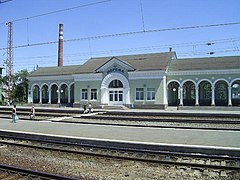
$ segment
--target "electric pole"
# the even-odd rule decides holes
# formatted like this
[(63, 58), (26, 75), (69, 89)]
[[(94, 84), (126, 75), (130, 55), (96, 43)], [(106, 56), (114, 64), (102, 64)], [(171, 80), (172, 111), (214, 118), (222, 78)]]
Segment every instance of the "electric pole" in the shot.
[(7, 84), (7, 93), (9, 102), (11, 99), (12, 101), (13, 84), (13, 29), (12, 22), (9, 22), (5, 24), (8, 26), (8, 31), (7, 48), (7, 53), (6, 68)]

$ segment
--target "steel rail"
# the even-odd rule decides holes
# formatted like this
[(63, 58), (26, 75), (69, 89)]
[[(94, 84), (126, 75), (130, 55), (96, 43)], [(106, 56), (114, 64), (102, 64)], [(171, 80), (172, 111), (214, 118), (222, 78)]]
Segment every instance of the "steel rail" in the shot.
[(4, 164), (0, 164), (0, 170), (4, 170), (8, 171), (12, 174), (17, 174), (21, 173), (19, 174), (29, 176), (33, 177), (31, 176), (36, 176), (36, 178), (43, 178), (60, 180), (79, 180), (79, 177), (78, 179), (64, 176), (53, 174), (45, 172), (43, 172), (27, 169), (21, 168), (14, 166), (12, 166)]
[[(159, 163), (167, 165), (172, 165), (192, 167), (223, 170), (229, 170), (240, 171), (239, 161), (240, 163), (240, 157), (230, 157), (222, 156), (214, 155), (216, 156), (204, 155), (183, 153), (163, 152), (155, 152), (131, 150), (131, 149), (122, 151), (124, 150), (109, 148), (110, 149), (104, 148), (100, 148), (96, 146), (87, 146), (88, 151), (82, 149), (74, 150), (73, 148), (65, 149), (63, 148), (69, 145), (62, 143), (49, 143), (37, 141), (37, 144), (31, 143), (31, 144), (20, 142), (22, 143), (12, 142), (7, 142), (1, 141), (1, 143), (32, 148), (45, 149), (43, 150), (59, 151), (69, 153), (81, 154), (85, 155), (101, 157), (106, 158), (111, 158), (125, 160), (129, 160), (146, 162), (153, 163)], [(234, 161), (235, 166), (219, 165), (209, 164), (191, 163), (193, 162), (175, 161), (178, 159), (183, 157), (186, 158), (195, 158), (216, 161)], [(174, 161), (170, 159), (175, 159)]]
[[(72, 121), (64, 120), (64, 119), (60, 121), (54, 121), (54, 120), (51, 122), (59, 122), (64, 123), (62, 122), (69, 123), (75, 123), (82, 124), (97, 125), (112, 126), (116, 126), (133, 127), (137, 127), (154, 128), (166, 128), (183, 129), (197, 129), (210, 130), (214, 130), (231, 131), (240, 131), (240, 128), (227, 128), (209, 127), (200, 127), (182, 126), (175, 126), (171, 125), (167, 126), (159, 125), (143, 125), (133, 124), (111, 123), (96, 122), (76, 121)], [(184, 122), (180, 122), (178, 123), (182, 123)], [(216, 124), (220, 124), (218, 123), (216, 122)], [(102, 119), (103, 121), (104, 120), (106, 119)], [(98, 120), (102, 121), (99, 119)], [(119, 121), (121, 122), (120, 119)], [(160, 120), (159, 122), (161, 122)], [(170, 120), (169, 122), (171, 122)]]

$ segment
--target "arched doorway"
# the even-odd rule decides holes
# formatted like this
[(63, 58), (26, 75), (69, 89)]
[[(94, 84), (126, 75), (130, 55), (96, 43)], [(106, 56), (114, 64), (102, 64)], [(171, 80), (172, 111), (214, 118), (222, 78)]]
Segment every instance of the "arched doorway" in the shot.
[(204, 81), (200, 83), (199, 86), (199, 105), (202, 106), (211, 106), (212, 90), (210, 82), (206, 81)]
[(179, 104), (179, 100), (180, 98), (179, 93), (179, 89), (180, 85), (176, 82), (175, 81), (168, 84), (168, 105), (171, 106), (178, 106)]
[(49, 102), (49, 96), (48, 87), (46, 84), (42, 86), (42, 103), (44, 104), (45, 102), (45, 104)]
[(215, 105), (218, 106), (227, 106), (228, 104), (228, 84), (224, 81), (218, 81), (215, 86)]
[(195, 89), (195, 84), (193, 82), (189, 81), (188, 81), (184, 83), (183, 88), (183, 105), (186, 106), (194, 106), (196, 101), (195, 98), (196, 100)]
[(231, 93), (232, 97), (231, 96), (232, 100), (232, 106), (240, 106), (240, 80), (235, 81), (233, 82), (231, 87), (232, 91)]
[(123, 104), (123, 85), (121, 81), (116, 79), (114, 80), (112, 80), (109, 85), (108, 87), (109, 95), (109, 104), (112, 105), (119, 104)]
[(57, 104), (58, 102), (58, 86), (55, 84), (54, 83), (51, 87), (51, 104)]
[(66, 84), (62, 84), (60, 87), (60, 103), (63, 104), (67, 104), (68, 102), (68, 88)]
[(32, 90), (33, 94), (33, 103), (39, 103), (40, 101), (40, 89), (38, 85), (34, 85)]
[(101, 104), (109, 105), (130, 104), (130, 89), (128, 80), (123, 74), (119, 73), (110, 73), (104, 78), (101, 84)]

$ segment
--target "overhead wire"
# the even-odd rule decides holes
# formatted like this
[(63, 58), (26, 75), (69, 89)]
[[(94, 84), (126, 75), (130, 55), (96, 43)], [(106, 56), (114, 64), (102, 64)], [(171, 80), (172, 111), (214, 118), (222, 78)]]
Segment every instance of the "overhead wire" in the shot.
[[(153, 33), (167, 31), (185, 30), (188, 29), (205, 28), (212, 27), (227, 26), (236, 25), (240, 25), (240, 22), (233, 22), (231, 23), (212, 24), (205, 25), (189, 26), (181, 27), (167, 28), (151, 30), (139, 31), (129, 32), (112, 34), (95, 36), (78, 38), (77, 38), (65, 40), (62, 41), (66, 42), (83, 41), (88, 40), (92, 40), (106, 38), (123, 36), (127, 36), (140, 34), (147, 33)], [(47, 41), (49, 42), (44, 42), (36, 43), (21, 45), (13, 46), (13, 48), (20, 48), (34, 46), (39, 46), (44, 45), (55, 44), (59, 42), (57, 41)], [(5, 50), (8, 48), (0, 48), (0, 50)]]
[[(66, 11), (68, 11), (84, 7), (86, 7), (90, 6), (104, 3), (112, 1), (113, 0), (102, 0), (104, 1), (100, 1), (86, 4), (72, 7), (58, 10), (45, 13), (31, 16), (17, 19), (13, 20), (10, 21), (12, 22), (16, 22), (20, 21), (27, 20), (40, 17), (44, 16), (58, 13)], [(0, 25), (5, 24), (7, 23), (2, 23), (4, 22), (0, 23)]]
[[(172, 48), (178, 48), (191, 47), (191, 46), (195, 47), (206, 46), (207, 44), (207, 47), (209, 43), (213, 45), (213, 44), (216, 45), (224, 43), (224, 44), (229, 43), (236, 42), (240, 41), (240, 37), (235, 37), (237, 38), (230, 38), (214, 40), (209, 40), (185, 43), (164, 44), (163, 45), (149, 46), (148, 46), (132, 48), (118, 49), (98, 51), (92, 51), (91, 49), (91, 53), (87, 52), (78, 53), (64, 54), (65, 59), (67, 57), (83, 56), (87, 56), (95, 54), (108, 54), (115, 53), (132, 52), (150, 50), (163, 49), (171, 47)], [(40, 56), (24, 57), (14, 57), (17, 59), (33, 59), (50, 58), (57, 57), (57, 55), (44, 55), (46, 56), (41, 55)], [(235, 48), (237, 47), (235, 43)]]
[[(179, 50), (177, 53), (178, 58), (179, 57), (186, 56), (206, 55), (208, 54), (209, 56), (210, 52), (207, 50), (205, 49), (201, 49), (197, 51), (190, 51), (182, 50), (184, 51)], [(23, 61), (19, 62), (16, 61), (16, 65), (20, 65), (23, 66), (23, 64), (26, 64), (26, 66), (30, 66), (29, 65), (38, 63), (41, 64), (45, 64), (50, 65), (51, 63), (54, 64), (56, 63), (55, 58), (51, 59), (46, 62), (42, 61), (42, 60), (39, 56), (40, 60), (29, 63), (29, 62), (29, 60), (27, 60), (24, 62), (28, 62), (28, 63), (23, 63), (24, 61)], [(65, 57), (65, 63), (67, 64), (75, 62), (79, 62), (78, 63), (87, 61), (90, 57), (80, 58), (78, 57), (85, 57), (83, 56), (74, 56), (72, 57)], [(240, 50), (237, 50), (231, 47), (226, 47), (228, 48), (215, 48), (213, 49), (215, 53), (212, 54), (227, 52), (240, 52)]]

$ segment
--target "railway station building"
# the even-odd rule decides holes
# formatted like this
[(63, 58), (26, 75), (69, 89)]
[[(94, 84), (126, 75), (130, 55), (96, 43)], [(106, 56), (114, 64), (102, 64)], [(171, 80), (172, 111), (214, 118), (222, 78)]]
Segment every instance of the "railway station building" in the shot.
[(42, 104), (61, 104), (72, 105), (78, 107), (84, 104), (90, 103), (96, 106), (102, 106), (123, 105), (132, 108), (157, 108), (164, 109), (168, 106), (240, 106), (240, 56), (211, 57), (178, 59), (175, 52), (166, 52), (162, 53), (143, 54), (133, 55), (92, 58), (81, 65), (62, 66), (52, 67), (43, 67), (32, 72), (29, 77), (29, 83), (28, 102)]

